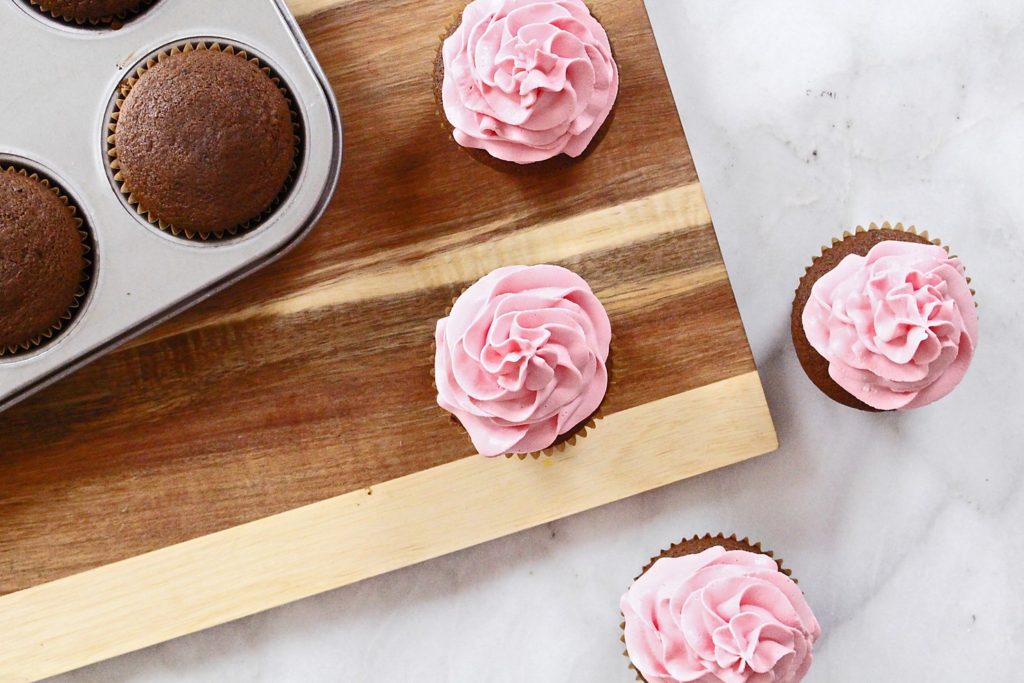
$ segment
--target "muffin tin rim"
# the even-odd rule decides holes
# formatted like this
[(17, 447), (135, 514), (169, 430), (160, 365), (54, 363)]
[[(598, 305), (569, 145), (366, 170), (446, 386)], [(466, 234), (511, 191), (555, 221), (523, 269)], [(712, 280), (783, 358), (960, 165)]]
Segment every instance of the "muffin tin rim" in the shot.
[(9, 0), (12, 4), (16, 5), (26, 14), (45, 26), (69, 36), (102, 39), (112, 33), (128, 30), (154, 13), (158, 11), (161, 6), (165, 4), (164, 0), (150, 0), (147, 5), (120, 24), (99, 21), (94, 23), (87, 20), (80, 23), (74, 20), (52, 15), (29, 0)]

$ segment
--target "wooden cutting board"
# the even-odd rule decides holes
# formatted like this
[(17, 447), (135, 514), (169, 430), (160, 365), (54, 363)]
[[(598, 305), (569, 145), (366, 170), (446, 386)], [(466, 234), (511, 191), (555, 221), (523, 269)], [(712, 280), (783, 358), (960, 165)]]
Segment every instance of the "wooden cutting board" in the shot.
[[(336, 92), (345, 120), (345, 163), (338, 197), (314, 234), (287, 258), (0, 417), (0, 681), (30, 680), (84, 665), (533, 526), (772, 450), (777, 441), (715, 236), (642, 0), (592, 0), (612, 39), (623, 78), (611, 131), (588, 159), (542, 177), (503, 174), (475, 161), (452, 142), (437, 117), (430, 79), (439, 37), (464, 0), (293, 0), (294, 9)], [(484, 459), (436, 407), (431, 377), (433, 327), (456, 293), (502, 264), (558, 262), (583, 274), (608, 308), (614, 329), (615, 379), (598, 429), (561, 454), (537, 461)]]

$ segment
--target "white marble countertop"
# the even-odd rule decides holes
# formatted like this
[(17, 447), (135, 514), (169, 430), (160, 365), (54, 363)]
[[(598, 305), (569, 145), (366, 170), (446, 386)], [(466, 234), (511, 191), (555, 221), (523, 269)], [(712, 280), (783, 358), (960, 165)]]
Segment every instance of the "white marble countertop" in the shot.
[[(1024, 457), (1024, 316), (1024, 188), (1024, 5), (1018, 0), (647, 0), (783, 444), (776, 454), (77, 672), (62, 678), (65, 683), (125, 681), (406, 682), (630, 682), (619, 638), (617, 598), (646, 559), (664, 545), (692, 533), (723, 530), (745, 533), (778, 551), (795, 571), (824, 628), (809, 682), (1018, 681), (1024, 668)], [(963, 386), (943, 402), (912, 414), (868, 415), (834, 405), (818, 393), (798, 368), (789, 337), (788, 316), (797, 278), (819, 245), (860, 222), (885, 219), (914, 223), (953, 245), (974, 278), (983, 317), (979, 353)]]

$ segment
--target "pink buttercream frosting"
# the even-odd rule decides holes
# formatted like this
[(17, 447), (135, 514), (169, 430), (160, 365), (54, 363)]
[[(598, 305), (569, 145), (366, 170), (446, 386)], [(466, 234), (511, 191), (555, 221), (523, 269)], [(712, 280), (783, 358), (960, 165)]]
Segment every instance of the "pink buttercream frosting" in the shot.
[(811, 664), (813, 645), (820, 635), (820, 626), (795, 583), (779, 570), (774, 560), (764, 555), (715, 547), (696, 554), (675, 558), (661, 558), (630, 587), (619, 603), (625, 619), (625, 641), (629, 658), (648, 683), (795, 683), (803, 678)]
[(910, 409), (928, 405), (951, 392), (966, 374), (978, 340), (978, 321), (974, 301), (960, 261), (938, 246), (889, 240), (875, 245), (865, 257), (850, 254), (815, 283), (801, 319), (808, 341), (829, 363), (829, 374), (841, 387), (866, 404), (880, 410)]
[(440, 406), (458, 417), (482, 456), (538, 452), (552, 445), (557, 438), (595, 413), (608, 389), (607, 365), (612, 331), (606, 311), (585, 281), (570, 270), (552, 265), (503, 267), (480, 279), (458, 298), (449, 316), (438, 321), (436, 328), (435, 378)]
[(613, 109), (620, 81), (607, 34), (581, 0), (473, 0), (464, 10), (460, 26), (444, 41), (442, 97), (444, 111), (459, 145), (485, 150), (498, 159), (523, 164), (546, 160), (563, 153), (575, 158), (583, 154)]

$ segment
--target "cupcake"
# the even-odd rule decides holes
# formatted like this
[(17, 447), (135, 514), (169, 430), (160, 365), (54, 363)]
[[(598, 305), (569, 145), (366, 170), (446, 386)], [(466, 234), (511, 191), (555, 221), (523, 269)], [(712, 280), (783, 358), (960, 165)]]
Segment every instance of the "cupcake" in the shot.
[(443, 41), (436, 60), (434, 85), (443, 120), (457, 143), (479, 159), (507, 170), (520, 170), (523, 166), (545, 162), (569, 163), (593, 147), (610, 119), (619, 89), (619, 75), (608, 36), (582, 0), (472, 0)]
[(792, 338), (801, 364), (811, 381), (833, 400), (851, 407), (874, 411), (906, 410), (925, 406), (949, 394), (966, 375), (978, 340), (978, 319), (972, 292), (962, 263), (926, 234), (887, 224), (861, 228), (824, 248), (802, 278), (796, 294), (791, 321)]
[(674, 544), (649, 563), (620, 600), (626, 653), (639, 680), (649, 683), (676, 683), (697, 681), (701, 683), (796, 683), (804, 678), (812, 662), (812, 649), (820, 634), (820, 626), (788, 570), (767, 551), (743, 538), (704, 535)]
[(298, 148), (291, 104), (275, 78), (256, 60), (235, 49), (201, 44), (165, 52), (138, 70), (138, 77), (122, 84), (123, 101), (116, 103), (111, 138), (112, 167), (128, 201), (152, 222), (176, 234), (222, 237), (252, 226), (276, 203), (285, 190), (295, 165)]
[(87, 234), (74, 206), (49, 181), (15, 168), (0, 166), (0, 309), (0, 355), (9, 355), (38, 346), (63, 328), (84, 295), (83, 281), (87, 278)]
[(29, 0), (43, 12), (70, 23), (111, 24), (137, 13), (152, 3), (156, 0)]
[(611, 329), (608, 314), (587, 283), (571, 270), (552, 265), (502, 267), (476, 282), (456, 300), (449, 316), (438, 321), (436, 328), (435, 378), (438, 404), (464, 427), (479, 453), (486, 456), (539, 454), (583, 434), (601, 405), (607, 390)]

